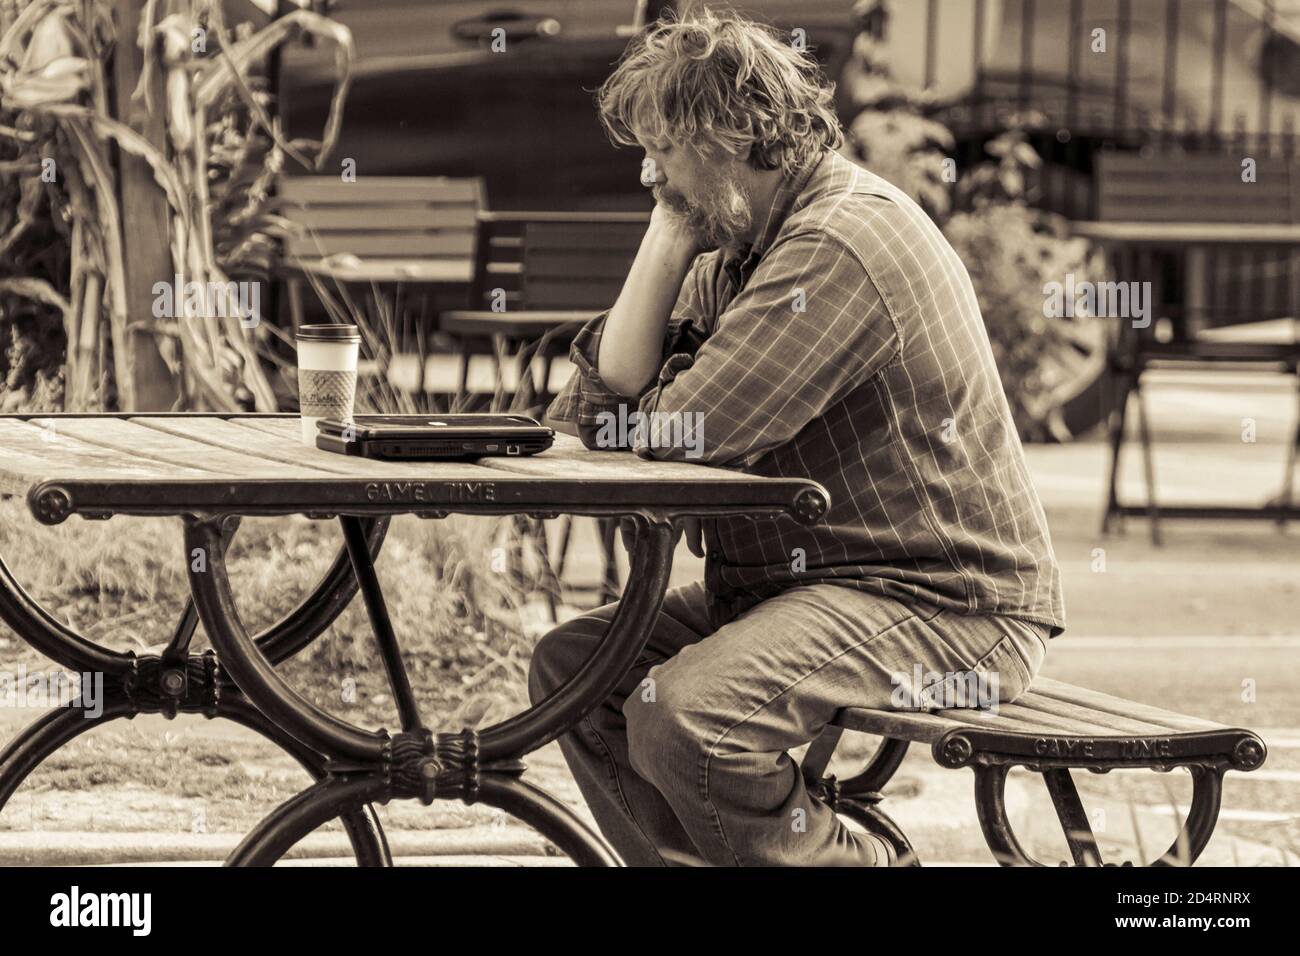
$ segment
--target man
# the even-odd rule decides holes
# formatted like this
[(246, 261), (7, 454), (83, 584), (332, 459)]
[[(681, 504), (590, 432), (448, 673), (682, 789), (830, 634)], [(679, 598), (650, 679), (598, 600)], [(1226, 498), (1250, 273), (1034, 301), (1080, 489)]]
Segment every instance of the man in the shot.
[[(1065, 621), (1058, 569), (966, 270), (932, 221), (898, 189), (833, 152), (843, 142), (828, 88), (814, 65), (771, 31), (743, 19), (702, 12), (680, 22), (660, 22), (635, 42), (598, 94), (602, 119), (615, 142), (644, 149), (658, 205), (614, 307), (583, 329), (571, 350), (578, 371), (548, 412), (553, 421), (572, 424), (589, 447), (610, 447), (610, 418), (642, 413), (633, 448), (641, 457), (699, 461), (763, 475), (812, 478), (829, 489), (831, 505), (824, 522), (808, 528), (786, 518), (709, 520), (686, 527), (692, 551), (707, 543), (705, 582), (669, 591), (642, 658), (613, 696), (561, 740), (562, 749), (602, 831), (628, 863), (889, 865), (897, 850), (879, 837), (850, 830), (807, 791), (789, 751), (811, 741), (843, 707), (890, 708), (913, 672), (979, 676), (1005, 702), (1024, 692)], [(589, 657), (615, 613), (612, 604), (555, 628), (537, 647), (529, 681), (534, 700), (547, 696)], [(673, 416), (694, 423), (700, 443), (664, 443)]]

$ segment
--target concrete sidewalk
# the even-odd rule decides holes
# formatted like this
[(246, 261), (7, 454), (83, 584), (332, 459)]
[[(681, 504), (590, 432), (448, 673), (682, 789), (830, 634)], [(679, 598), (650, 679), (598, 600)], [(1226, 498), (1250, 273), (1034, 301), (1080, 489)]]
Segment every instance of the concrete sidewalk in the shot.
[[(971, 773), (938, 768), (923, 750), (912, 752), (887, 791), (882, 807), (910, 837), (924, 865), (994, 865), (980, 832), (973, 801)], [(244, 835), (231, 833), (0, 831), (0, 866), (45, 865), (216, 865), (234, 849)], [(471, 866), (566, 866), (572, 864), (533, 831), (511, 822), (497, 825), (435, 830), (386, 829), (390, 846), (398, 865)], [(1132, 805), (1123, 800), (1088, 797), (1084, 799), (1108, 863), (1137, 858), (1134, 824), (1141, 828), (1141, 844), (1149, 857), (1164, 851), (1173, 841), (1177, 832), (1168, 807)], [(1037, 777), (1014, 771), (1007, 788), (1008, 815), (1023, 846), (1048, 865), (1070, 858), (1059, 825)], [(1263, 843), (1232, 835), (1221, 826), (1197, 865), (1203, 866), (1283, 865), (1283, 851)], [(337, 830), (312, 834), (287, 854), (285, 865), (354, 865), (345, 834)], [(1227, 789), (1230, 796), (1241, 794), (1240, 776), (1229, 775)], [(584, 807), (574, 807), (590, 821)], [(1292, 855), (1288, 865), (1300, 864)]]

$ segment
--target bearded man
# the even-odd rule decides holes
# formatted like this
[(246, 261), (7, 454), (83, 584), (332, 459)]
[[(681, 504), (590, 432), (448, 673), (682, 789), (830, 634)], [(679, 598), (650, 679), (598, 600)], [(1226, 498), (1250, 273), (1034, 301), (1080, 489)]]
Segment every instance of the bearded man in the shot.
[[(772, 31), (740, 17), (703, 12), (655, 25), (633, 43), (598, 95), (601, 118), (615, 143), (643, 148), (658, 205), (613, 308), (584, 327), (572, 346), (575, 375), (549, 409), (549, 418), (599, 448), (609, 415), (686, 416), (702, 430), (694, 455), (639, 430), (630, 445), (641, 457), (702, 462), (769, 476), (812, 478), (830, 490), (826, 521), (807, 528), (788, 518), (705, 520), (686, 527), (691, 549), (706, 558), (705, 581), (669, 591), (643, 654), (615, 694), (561, 739), (562, 750), (601, 830), (627, 863), (890, 865), (898, 849), (880, 837), (850, 829), (807, 789), (789, 752), (814, 739), (842, 707), (890, 709), (915, 671), (979, 676), (1006, 702), (1025, 692), (1065, 622), (1059, 571), (967, 271), (935, 225), (903, 192), (836, 153), (843, 140), (828, 85), (813, 62)], [(542, 638), (533, 658), (529, 693), (538, 701), (582, 666), (609, 627), (616, 603), (567, 622)]]

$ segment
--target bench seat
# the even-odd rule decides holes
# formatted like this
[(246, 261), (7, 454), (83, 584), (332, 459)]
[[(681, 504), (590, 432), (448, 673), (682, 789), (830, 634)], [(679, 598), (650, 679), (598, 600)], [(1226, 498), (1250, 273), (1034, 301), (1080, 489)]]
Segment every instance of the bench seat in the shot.
[(853, 708), (842, 710), (835, 721), (840, 727), (930, 745), (950, 731), (967, 728), (1023, 734), (1140, 737), (1145, 736), (1166, 737), (1175, 734), (1232, 730), (1227, 726), (1040, 677), (1015, 703), (998, 705), (996, 714), (975, 709), (951, 709), (932, 712), (885, 711)]
[[(915, 857), (900, 830), (879, 808), (885, 785), (901, 765), (910, 743), (929, 744), (934, 761), (947, 768), (971, 767), (975, 773), (976, 809), (987, 845), (1003, 865), (1032, 865), (1036, 863), (1016, 841), (1006, 816), (1004, 789), (1010, 767), (1020, 766), (1042, 775), (1076, 865), (1101, 865), (1101, 853), (1070, 773), (1075, 768), (1104, 773), (1112, 769), (1147, 768), (1159, 771), (1186, 768), (1194, 780), (1191, 805), (1177, 841), (1151, 865), (1190, 865), (1204, 849), (1217, 822), (1223, 775), (1230, 770), (1257, 770), (1267, 757), (1264, 742), (1256, 733), (1041, 677), (1017, 700), (988, 711), (975, 708), (916, 711), (845, 708), (810, 747), (803, 761), (803, 773), (811, 788), (841, 813), (894, 840), (901, 856)], [(866, 769), (845, 782), (822, 776), (845, 729), (879, 736), (884, 740)]]

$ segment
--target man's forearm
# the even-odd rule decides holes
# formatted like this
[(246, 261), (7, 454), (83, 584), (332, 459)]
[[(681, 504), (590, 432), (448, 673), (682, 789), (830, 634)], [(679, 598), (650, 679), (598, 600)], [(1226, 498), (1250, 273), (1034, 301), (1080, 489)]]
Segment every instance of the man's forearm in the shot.
[(599, 346), (597, 367), (604, 384), (619, 395), (635, 396), (658, 375), (665, 331), (681, 288), (697, 252), (695, 245), (686, 234), (657, 209), (617, 300), (606, 319)]

